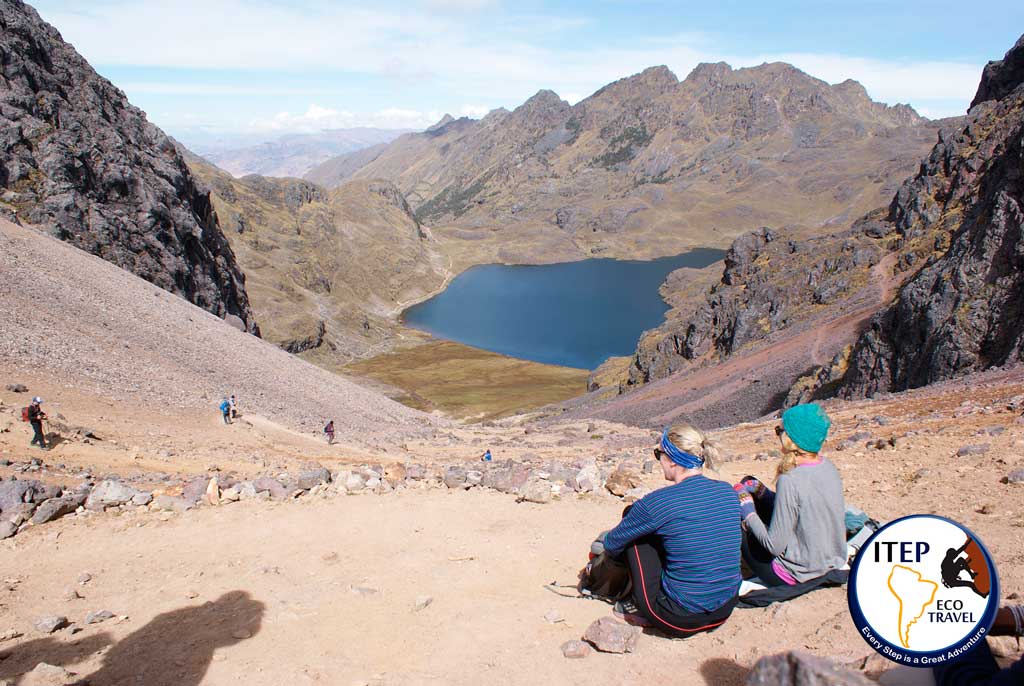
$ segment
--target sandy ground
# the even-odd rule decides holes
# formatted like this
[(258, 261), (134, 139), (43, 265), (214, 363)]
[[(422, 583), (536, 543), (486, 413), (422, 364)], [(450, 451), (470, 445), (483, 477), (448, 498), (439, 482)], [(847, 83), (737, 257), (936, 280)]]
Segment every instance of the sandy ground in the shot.
[[(566, 496), (546, 505), (516, 503), (513, 497), (487, 491), (449, 491), (441, 488), (276, 503), (249, 502), (176, 514), (140, 512), (81, 516), (34, 528), (0, 544), (0, 633), (12, 629), (24, 635), (0, 644), (0, 678), (14, 679), (41, 661), (62, 664), (96, 684), (382, 684), (673, 683), (740, 684), (759, 656), (793, 648), (853, 661), (871, 652), (851, 627), (843, 589), (823, 590), (787, 604), (756, 610), (738, 610), (721, 630), (680, 641), (646, 634), (634, 655), (593, 654), (581, 661), (565, 660), (558, 647), (610, 610), (600, 602), (560, 597), (544, 587), (553, 580), (572, 584), (594, 533), (615, 523), (623, 503), (610, 496)], [(915, 512), (937, 512), (965, 522), (987, 544), (998, 565), (1004, 593), (1024, 590), (1024, 508), (1019, 504), (1024, 487), (999, 483), (1001, 476), (1024, 465), (1024, 429), (1005, 401), (1024, 392), (1024, 374), (1016, 372), (871, 402), (832, 404), (835, 427), (828, 454), (842, 472), (848, 501), (883, 520)], [(770, 420), (721, 431), (716, 435), (734, 461), (723, 464), (721, 478), (733, 481), (750, 472), (769, 479), (775, 464), (752, 457), (774, 447)], [(109, 437), (123, 445), (150, 431), (178, 454), (225, 429), (206, 419), (179, 417), (181, 433), (146, 415), (136, 415), (132, 425), (108, 424)], [(330, 451), (311, 436), (268, 425), (260, 437), (272, 459), (285, 464)], [(139, 468), (118, 449), (68, 443), (67, 461), (99, 461), (115, 471)], [(834, 449), (856, 430), (879, 438), (898, 437), (895, 450)], [(238, 437), (217, 446), (220, 462), (246, 467), (251, 445)], [(62, 614), (82, 630), (45, 636), (31, 628), (36, 617)], [(0, 438), (7, 459), (24, 459), (27, 437), (19, 425)], [(449, 454), (445, 445), (423, 445), (410, 452), (422, 461), (472, 459)], [(494, 443), (511, 442), (519, 428), (479, 427)], [(80, 413), (93, 404), (68, 390), (49, 389)], [(86, 613), (104, 609), (128, 618), (85, 626)], [(958, 447), (977, 442), (992, 446), (985, 455), (955, 458)], [(174, 467), (184, 472), (205, 470), (206, 450), (196, 459), (181, 459)], [(569, 460), (590, 448), (583, 440), (556, 448)], [(64, 600), (68, 588), (75, 588), (84, 599)], [(554, 624), (544, 619), (553, 610), (565, 619)], [(414, 609), (422, 595), (433, 599), (424, 609)], [(110, 407), (102, 411), (116, 417), (126, 408)], [(93, 578), (82, 586), (76, 580), (86, 571)], [(977, 434), (1001, 426), (1000, 435)]]

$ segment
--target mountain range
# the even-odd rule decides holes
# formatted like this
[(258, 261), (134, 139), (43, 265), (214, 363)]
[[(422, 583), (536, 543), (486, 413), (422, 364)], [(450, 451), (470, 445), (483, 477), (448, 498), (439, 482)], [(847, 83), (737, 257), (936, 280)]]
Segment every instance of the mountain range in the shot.
[(930, 146), (943, 123), (928, 121), (906, 105), (887, 106), (871, 100), (862, 86), (851, 80), (832, 86), (781, 62), (739, 70), (722, 63), (700, 65), (682, 81), (663, 66), (611, 83), (573, 106), (544, 89), (511, 112), (498, 108), (479, 120), (446, 118), (424, 132), (403, 135), (392, 143), (331, 160), (306, 175), (328, 187), (350, 179), (385, 178), (404, 193), (418, 219), (434, 228), (439, 241), (449, 246), (457, 269), (477, 262), (551, 262), (599, 255), (636, 258), (667, 254), (698, 245), (727, 245), (731, 239), (757, 225), (794, 227), (816, 232), (821, 225), (839, 226), (886, 202)]
[[(650, 422), (677, 415), (698, 400), (706, 414), (732, 404), (730, 419), (751, 417), (796, 400), (841, 394), (855, 396), (909, 388), (1020, 359), (1024, 324), (1020, 281), (1022, 45), (987, 67), (967, 117), (929, 122), (906, 106), (875, 103), (855, 81), (831, 86), (782, 63), (735, 70), (724, 64), (702, 64), (681, 82), (663, 66), (617, 81), (573, 106), (544, 90), (512, 111), (495, 110), (479, 121), (447, 117), (430, 128), (331, 162), (343, 183), (330, 189), (308, 180), (251, 175), (238, 179), (177, 146), (22, 2), (0, 2), (5, 81), (0, 93), (3, 149), (0, 204), (3, 213), (110, 261), (244, 329), (329, 368), (392, 348), (403, 336), (397, 317), (403, 307), (440, 289), (453, 274), (479, 262), (550, 262), (599, 254), (634, 258), (669, 253), (692, 245), (731, 246), (722, 271), (675, 272), (662, 290), (673, 308), (662, 326), (646, 334), (621, 372), (596, 375), (626, 394), (603, 407), (608, 416), (636, 416), (655, 392), (659, 409), (642, 412)], [(710, 386), (716, 397), (699, 397)]]
[(931, 151), (885, 206), (867, 214), (843, 229), (806, 238), (766, 227), (739, 237), (729, 249), (721, 275), (675, 273), (663, 290), (673, 307), (662, 325), (644, 335), (627, 367), (618, 377), (607, 369), (595, 374), (590, 387), (618, 384), (624, 395), (602, 410), (603, 416), (665, 423), (683, 412), (711, 426), (757, 417), (784, 405), (839, 395), (850, 398), (905, 390), (1024, 360), (1024, 154), (1024, 36), (1001, 60), (987, 65), (967, 117), (942, 129)]
[(404, 129), (383, 129), (366, 127), (328, 129), (315, 133), (289, 134), (270, 140), (247, 145), (215, 144), (210, 143), (200, 144), (192, 149), (206, 159), (222, 169), (238, 177), (253, 174), (280, 177), (301, 177), (315, 167), (335, 157), (387, 143), (410, 130)]

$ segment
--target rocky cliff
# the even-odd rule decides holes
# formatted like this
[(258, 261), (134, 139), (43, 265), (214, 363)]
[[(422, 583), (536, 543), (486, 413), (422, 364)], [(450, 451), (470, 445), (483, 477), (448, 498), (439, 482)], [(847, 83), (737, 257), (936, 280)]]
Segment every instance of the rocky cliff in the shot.
[(0, 1), (0, 63), (3, 77), (0, 90), (0, 208), (8, 217), (47, 229), (56, 236), (105, 259), (220, 316), (236, 315), (250, 332), (259, 333), (248, 301), (244, 277), (220, 228), (208, 192), (196, 183), (172, 142), (112, 84), (98, 75), (87, 62), (28, 6), (17, 0)]
[(841, 391), (846, 397), (917, 387), (970, 372), (1024, 360), (1024, 35), (1003, 59), (986, 66), (965, 127), (941, 138), (916, 175), (904, 183), (891, 204), (888, 219), (903, 250), (917, 246), (900, 265), (915, 272), (900, 291), (896, 303), (877, 316), (855, 347)]
[[(720, 279), (706, 291), (691, 293), (688, 300), (670, 294), (676, 305), (662, 326), (646, 333), (639, 343), (629, 371), (628, 385), (637, 385), (668, 376), (698, 361), (711, 362), (722, 360), (752, 344), (761, 342), (778, 332), (811, 322), (826, 313), (853, 309), (876, 296), (876, 286), (869, 278), (871, 268), (879, 264), (884, 252), (877, 239), (866, 234), (859, 225), (852, 229), (807, 240), (794, 240), (766, 227), (744, 235), (734, 241), (727, 253)], [(674, 280), (668, 284), (668, 289), (679, 288)]]
[(403, 195), (388, 181), (353, 181), (331, 190), (302, 179), (271, 178), (252, 175), (237, 179), (183, 150), (194, 174), (212, 189), (212, 199), (240, 265), (245, 272), (252, 304), (267, 340), (330, 369), (355, 358), (386, 351), (397, 342), (397, 316), (403, 305), (421, 298), (444, 284), (447, 264), (428, 230), (417, 222)]
[(668, 253), (696, 245), (723, 245), (756, 225), (815, 229), (825, 223), (837, 228), (886, 202), (932, 144), (938, 126), (903, 105), (891, 107), (872, 101), (862, 87), (852, 80), (832, 86), (783, 63), (735, 70), (721, 63), (701, 65), (681, 82), (666, 67), (656, 67), (610, 84), (572, 107), (551, 91), (541, 91), (513, 111), (497, 109), (478, 121), (448, 118), (424, 133), (404, 135), (380, 151), (357, 160), (353, 156), (318, 170), (316, 179), (330, 184), (332, 168), (339, 178), (387, 178), (403, 191), (420, 220), (432, 226), (459, 266), (486, 261), (533, 262), (572, 259), (599, 254), (634, 258)]

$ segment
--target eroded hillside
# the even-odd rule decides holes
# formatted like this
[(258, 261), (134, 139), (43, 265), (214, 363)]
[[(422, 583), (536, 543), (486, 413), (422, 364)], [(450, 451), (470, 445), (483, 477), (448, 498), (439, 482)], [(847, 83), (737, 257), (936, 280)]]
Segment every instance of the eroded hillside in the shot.
[(213, 203), (245, 274), (254, 309), (263, 324), (263, 336), (285, 349), (332, 368), (356, 358), (391, 349), (398, 335), (397, 316), (403, 306), (426, 296), (446, 283), (447, 264), (429, 230), (416, 220), (401, 193), (387, 181), (354, 181), (332, 190), (298, 179), (279, 179), (252, 175), (237, 179), (193, 156), (188, 157), (194, 173), (211, 187)]

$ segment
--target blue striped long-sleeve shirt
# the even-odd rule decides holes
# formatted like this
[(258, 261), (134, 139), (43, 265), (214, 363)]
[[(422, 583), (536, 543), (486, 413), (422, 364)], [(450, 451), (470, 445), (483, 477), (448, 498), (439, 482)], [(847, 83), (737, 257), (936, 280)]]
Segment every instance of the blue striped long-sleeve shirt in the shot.
[(616, 557), (632, 542), (649, 535), (655, 535), (661, 540), (665, 554), (662, 576), (662, 587), (666, 595), (688, 611), (695, 612), (711, 611), (719, 607), (735, 595), (741, 582), (740, 561), (741, 535), (739, 502), (735, 492), (729, 484), (698, 475), (650, 493), (635, 503), (617, 527), (606, 535), (604, 542), (606, 552)]

